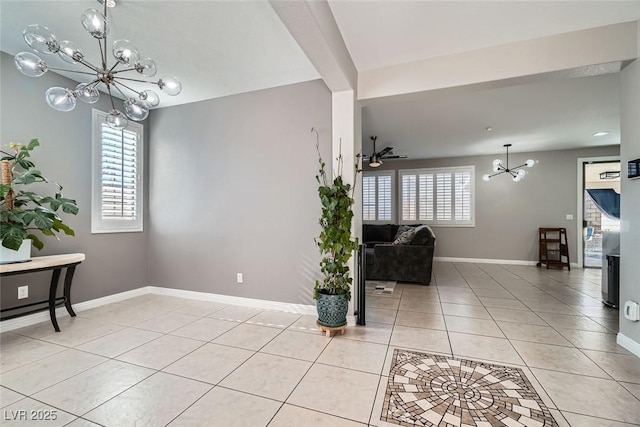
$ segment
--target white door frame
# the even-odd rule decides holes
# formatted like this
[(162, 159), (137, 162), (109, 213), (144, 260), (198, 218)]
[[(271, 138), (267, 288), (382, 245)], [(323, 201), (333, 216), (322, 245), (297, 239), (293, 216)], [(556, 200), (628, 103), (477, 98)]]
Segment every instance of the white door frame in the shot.
[(583, 187), (584, 183), (584, 170), (583, 165), (584, 163), (597, 162), (620, 161), (620, 156), (603, 156), (599, 157), (595, 157), (577, 158), (577, 219), (576, 223), (577, 237), (577, 253), (578, 257), (577, 262), (579, 268), (583, 268), (583, 257), (584, 259), (583, 246), (584, 242), (583, 229), (584, 189)]

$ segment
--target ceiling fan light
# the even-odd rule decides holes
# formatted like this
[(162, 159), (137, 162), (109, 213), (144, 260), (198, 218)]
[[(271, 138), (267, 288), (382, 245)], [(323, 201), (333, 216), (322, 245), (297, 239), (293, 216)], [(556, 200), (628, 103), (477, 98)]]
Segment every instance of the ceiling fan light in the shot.
[(378, 167), (382, 165), (382, 162), (377, 155), (372, 155), (369, 161), (369, 166), (374, 168)]

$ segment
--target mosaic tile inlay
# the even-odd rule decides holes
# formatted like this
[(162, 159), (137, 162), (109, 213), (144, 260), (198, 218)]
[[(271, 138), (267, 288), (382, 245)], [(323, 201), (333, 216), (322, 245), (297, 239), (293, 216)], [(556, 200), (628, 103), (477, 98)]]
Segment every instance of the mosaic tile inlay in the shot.
[(558, 425), (521, 369), (445, 356), (395, 349), (381, 416), (382, 421), (403, 426), (450, 426), (495, 427), (499, 426), (520, 427), (557, 427)]

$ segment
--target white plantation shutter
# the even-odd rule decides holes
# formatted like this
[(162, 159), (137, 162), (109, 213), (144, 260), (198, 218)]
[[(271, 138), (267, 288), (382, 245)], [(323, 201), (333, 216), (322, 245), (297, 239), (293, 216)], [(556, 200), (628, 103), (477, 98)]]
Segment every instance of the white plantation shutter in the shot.
[(390, 175), (378, 175), (377, 179), (378, 201), (377, 220), (382, 221), (391, 221), (392, 217), (392, 182)]
[(363, 177), (363, 221), (370, 223), (373, 222), (393, 222), (393, 179), (395, 172), (391, 171), (384, 171), (386, 172), (366, 173)]
[(402, 218), (405, 220), (417, 220), (417, 201), (416, 197), (417, 193), (416, 183), (417, 183), (415, 175), (404, 175), (402, 178)]
[(400, 170), (400, 190), (401, 198), (400, 202), (401, 222), (414, 222), (434, 225), (467, 226), (474, 226), (474, 207), (473, 203), (474, 181), (474, 166), (458, 167), (411, 170)]
[(137, 134), (127, 130), (118, 131), (103, 123), (101, 127), (101, 135), (102, 141), (101, 148), (102, 168), (101, 208), (101, 219), (107, 219), (135, 220), (137, 216), (137, 174)]
[(419, 219), (422, 221), (433, 221), (434, 201), (433, 174), (419, 174), (419, 192), (418, 196), (419, 206)]
[(451, 217), (452, 209), (452, 194), (451, 173), (438, 173), (436, 176), (436, 193), (437, 197), (436, 218), (439, 221), (449, 221), (453, 218)]
[(93, 109), (93, 183), (92, 206), (92, 233), (142, 231), (142, 131), (142, 125), (130, 122), (125, 130), (116, 130), (109, 127), (105, 122), (105, 113)]
[(455, 221), (467, 221), (471, 220), (471, 172), (457, 172), (454, 174), (455, 190)]
[(376, 176), (363, 176), (363, 221), (376, 221)]

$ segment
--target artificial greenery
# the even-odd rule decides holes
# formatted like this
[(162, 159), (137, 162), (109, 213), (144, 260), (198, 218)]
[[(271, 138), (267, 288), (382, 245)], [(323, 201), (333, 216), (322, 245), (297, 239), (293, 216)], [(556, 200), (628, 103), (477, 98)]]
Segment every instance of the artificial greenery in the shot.
[[(319, 184), (318, 192), (322, 207), (322, 214), (318, 222), (322, 229), (319, 236), (315, 241), (320, 251), (321, 257), (320, 265), (324, 280), (316, 280), (314, 290), (314, 298), (317, 299), (320, 293), (335, 295), (345, 295), (350, 301), (352, 280), (348, 263), (354, 252), (358, 247), (358, 241), (352, 237), (351, 230), (353, 215), (352, 205), (354, 204), (353, 193), (355, 186), (344, 182), (342, 177), (343, 159), (341, 151), (337, 158), (337, 170), (332, 180), (328, 179), (325, 169), (326, 164), (322, 159), (319, 148), (319, 137), (316, 129), (310, 130), (316, 133), (316, 145), (320, 167), (319, 174), (315, 176)], [(357, 175), (361, 171), (358, 164), (361, 156), (357, 154), (356, 159), (354, 182)]]
[[(14, 250), (18, 250), (25, 239), (31, 239), (33, 246), (40, 250), (44, 246), (43, 242), (31, 232), (39, 231), (46, 236), (53, 236), (57, 237), (57, 233), (62, 232), (67, 235), (74, 236), (74, 231), (64, 223), (58, 214), (59, 209), (65, 213), (74, 215), (78, 214), (78, 208), (75, 200), (64, 198), (62, 194), (62, 186), (45, 178), (30, 159), (32, 151), (40, 145), (38, 139), (33, 139), (26, 145), (15, 143), (9, 145), (14, 153), (1, 152), (6, 155), (0, 159), (2, 163), (2, 182), (0, 186), (0, 239), (4, 247)], [(25, 191), (24, 187), (36, 183), (47, 183), (57, 186), (57, 190), (53, 196), (43, 196), (31, 191)]]

